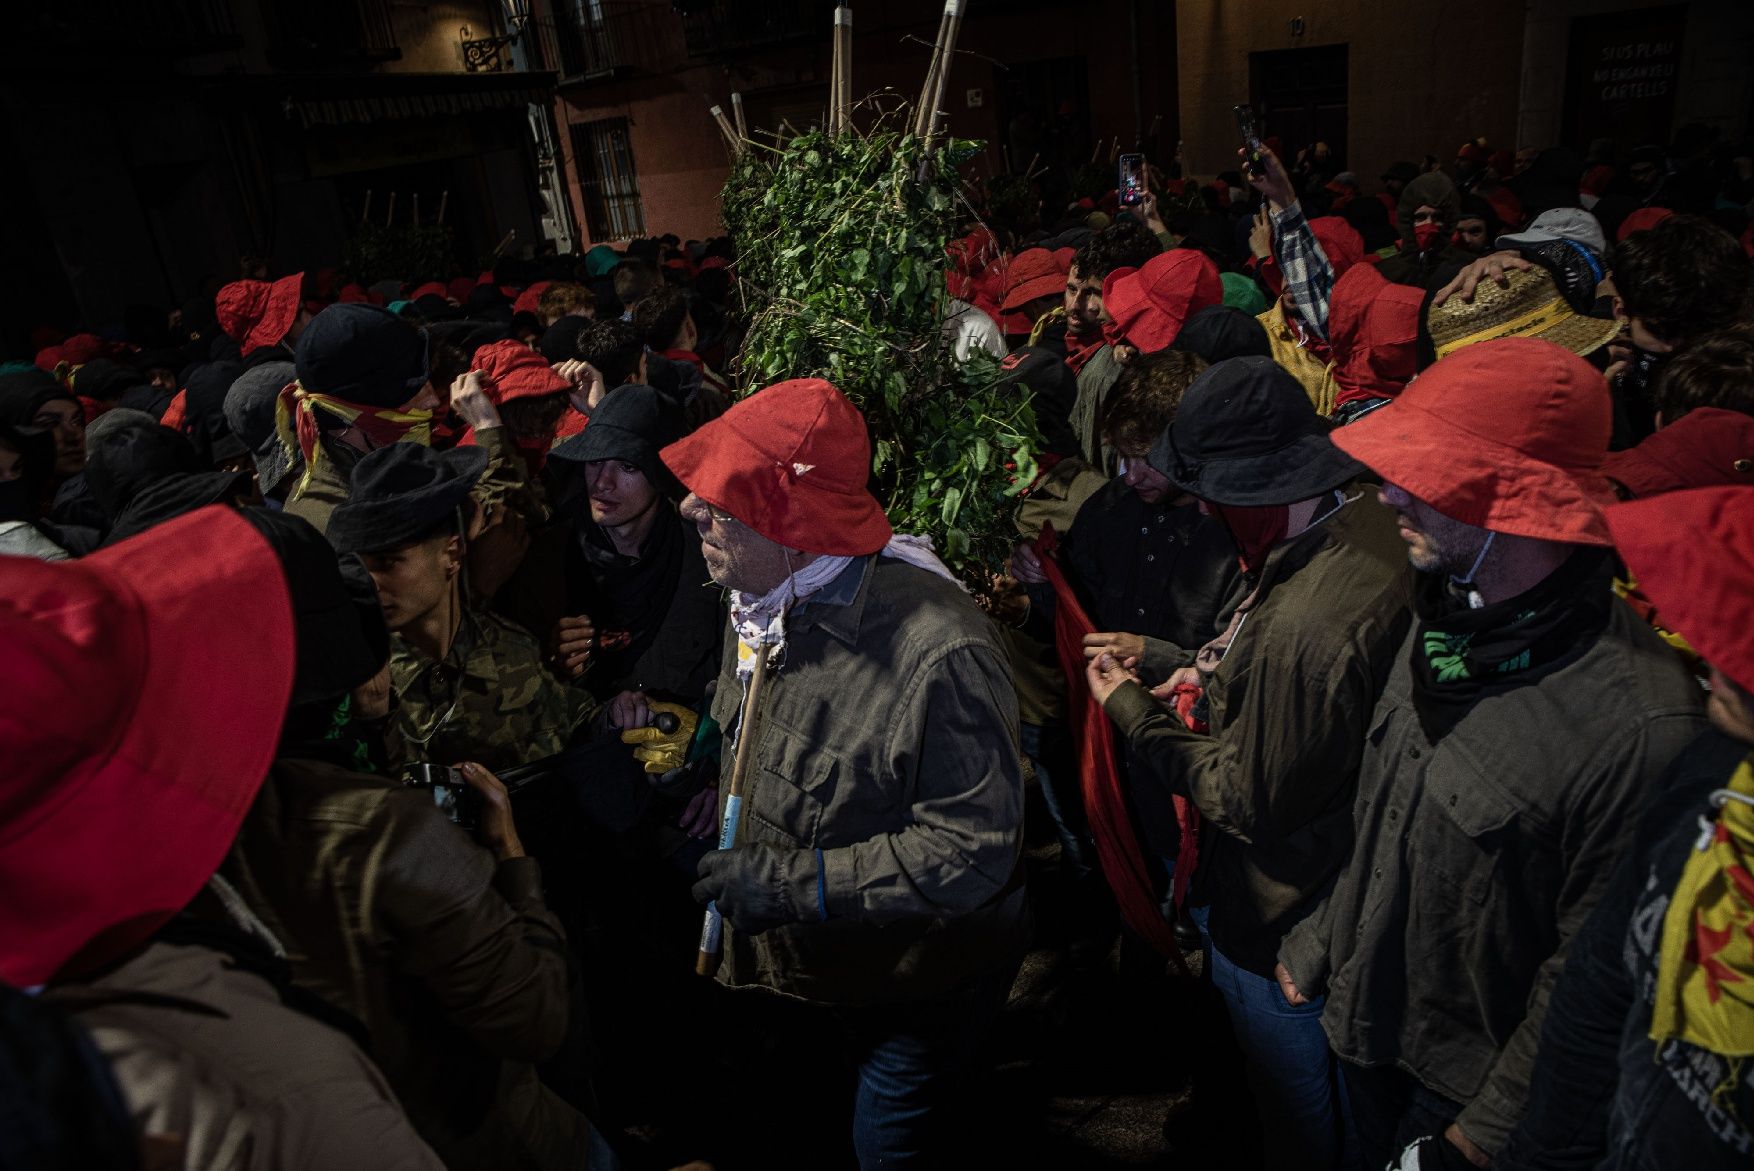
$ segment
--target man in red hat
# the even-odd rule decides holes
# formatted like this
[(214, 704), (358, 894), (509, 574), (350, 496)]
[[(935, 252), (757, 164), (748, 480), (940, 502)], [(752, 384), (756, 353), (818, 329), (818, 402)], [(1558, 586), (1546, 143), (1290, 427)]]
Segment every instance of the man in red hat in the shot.
[(1546, 1003), (1574, 935), (1598, 899), (1630, 838), (1635, 813), (1653, 796), (1664, 767), (1702, 727), (1698, 690), (1670, 649), (1612, 595), (1611, 539), (1601, 511), (1614, 497), (1600, 470), (1612, 419), (1601, 376), (1582, 358), (1544, 339), (1515, 337), (1477, 343), (1438, 361), (1388, 405), (1333, 433), (1334, 444), (1383, 476), (1382, 501), (1396, 510), (1417, 580), (1414, 630), (1377, 704), (1363, 748), (1352, 857), (1324, 903), (1285, 938), (1278, 976), (1289, 1003), (1326, 993), (1323, 1026), (1339, 1058), (1364, 1163), (1378, 1167), (1407, 1146), (1402, 1165), (1435, 1166), (1456, 1153), (1486, 1167), (1523, 1112)]
[[(243, 1150), (260, 1166), (384, 1167), (407, 1171), (437, 1171), (443, 1164), (416, 1136), (380, 1072), (346, 1034), (301, 1009), (261, 924), (218, 892), (230, 890), (214, 878), (273, 758), (298, 659), (287, 583), (274, 549), (236, 510), (209, 507), (73, 562), (0, 557), (0, 689), (8, 698), (0, 723), (0, 804), (8, 813), (0, 854), (0, 983), (33, 990), (81, 1025), (105, 1070), (104, 1096), (122, 1111), (140, 1148), (187, 1167), (230, 1166)], [(9, 1123), (8, 1154), (18, 1152), (16, 1128)]]
[(1618, 551), (1666, 615), (1713, 665), (1708, 713), (1714, 728), (1690, 743), (1665, 776), (1660, 799), (1641, 818), (1632, 850), (1578, 936), (1548, 1009), (1525, 1118), (1507, 1141), (1494, 1166), (1512, 1171), (1591, 1166), (1689, 1167), (1709, 1171), (1745, 1167), (1754, 1151), (1754, 1082), (1743, 1072), (1754, 1045), (1754, 890), (1748, 879), (1754, 864), (1754, 638), (1754, 486), (1712, 487), (1608, 508), (1607, 517)]
[(1011, 336), (1037, 336), (1045, 316), (1063, 303), (1067, 272), (1047, 248), (1029, 248), (1015, 256), (1005, 270), (1005, 289), (1000, 308), (1007, 323), (1014, 314), (1027, 324), (1026, 329), (1005, 331)]
[[(783, 382), (756, 393), (660, 454), (688, 491), (681, 511), (698, 529), (708, 573), (731, 593), (731, 631), (712, 713), (749, 767), (736, 840), (702, 858), (694, 894), (724, 916), (724, 984), (782, 993), (815, 1005), (823, 1045), (846, 1038), (845, 1055), (859, 1068), (852, 1137), (863, 1167), (913, 1165), (941, 1147), (941, 1108), (973, 1045), (1003, 1004), (1027, 935), (1021, 862), (1022, 791), (1015, 696), (1004, 651), (990, 623), (919, 538), (897, 537), (867, 486), (871, 453), (863, 418), (831, 384), (811, 379)], [(762, 679), (759, 711), (740, 717), (745, 689)], [(783, 1096), (774, 1094), (774, 1121), (783, 1120)]]

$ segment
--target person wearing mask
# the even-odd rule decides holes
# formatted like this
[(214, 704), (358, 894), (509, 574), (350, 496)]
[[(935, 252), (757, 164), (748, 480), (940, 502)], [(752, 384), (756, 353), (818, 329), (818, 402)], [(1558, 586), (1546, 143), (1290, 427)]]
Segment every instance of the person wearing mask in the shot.
[(78, 398), (52, 375), (36, 369), (26, 369), (0, 374), (0, 423), (16, 427), (32, 427), (48, 432), (54, 439), (55, 457), (49, 488), (51, 496), (59, 487), (80, 474), (85, 466), (85, 415)]
[[(0, 725), (0, 801), (9, 813), (0, 842), (0, 984), (37, 991), (33, 999), (83, 1031), (76, 1069), (99, 1084), (108, 1120), (125, 1138), (111, 1165), (92, 1158), (97, 1119), (81, 1117), (80, 1162), (52, 1165), (38, 1146), (19, 1166), (232, 1168), (241, 1165), (438, 1171), (443, 1165), (414, 1131), (384, 1076), (362, 1050), (359, 1028), (290, 983), (274, 941), (216, 874), (267, 773), (300, 656), (285, 573), (270, 543), (234, 510), (209, 508), (73, 562), (0, 559), (0, 682), (10, 714)], [(28, 1098), (8, 1092), (4, 1150), (10, 1157), (59, 1118), (15, 1113)], [(5, 1034), (16, 1039), (14, 1014), (7, 1012)]]
[[(1246, 576), (1226, 629), (1193, 650), (1195, 663), (1152, 690), (1140, 681), (1137, 661), (1106, 648), (1088, 662), (1088, 685), (1140, 764), (1130, 772), (1136, 787), (1155, 786), (1193, 802), (1204, 822), (1192, 899), (1215, 986), (1224, 1000), (1263, 1124), (1269, 1166), (1328, 1168), (1341, 1156), (1338, 1089), (1321, 1025), (1319, 998), (1287, 1010), (1273, 975), (1279, 941), (1312, 911), (1346, 861), (1353, 796), (1368, 720), (1410, 623), (1409, 582), (1389, 512), (1356, 483), (1364, 468), (1336, 449), (1297, 380), (1270, 359), (1255, 356), (1218, 363), (1196, 379), (1147, 457), (1151, 470), (1196, 499), (1226, 527)], [(1202, 686), (1207, 733), (1194, 732), (1168, 705), (1175, 684)]]
[(1498, 217), (1491, 204), (1479, 195), (1470, 193), (1460, 198), (1458, 215), (1451, 242), (1457, 248), (1476, 258), (1492, 250), (1500, 228)]
[(1401, 252), (1383, 261), (1378, 269), (1390, 282), (1420, 286), (1429, 290), (1444, 285), (1457, 270), (1476, 258), (1451, 242), (1460, 211), (1460, 198), (1450, 178), (1439, 171), (1430, 171), (1410, 181), (1399, 198), (1396, 211), (1401, 241)]
[[(1016, 702), (1004, 653), (991, 624), (922, 541), (896, 537), (867, 483), (871, 444), (858, 410), (826, 381), (801, 378), (767, 387), (660, 454), (689, 493), (681, 512), (697, 528), (708, 572), (732, 594), (729, 633), (712, 714), (755, 768), (733, 843), (702, 858), (694, 894), (724, 917), (722, 983), (758, 1000), (757, 989), (802, 1000), (825, 1051), (795, 1071), (808, 1079), (837, 1054), (858, 1069), (851, 1136), (861, 1167), (924, 1165), (943, 1149), (950, 1090), (1006, 998), (1026, 940), (1021, 863), (1023, 797)], [(777, 1084), (768, 1097), (775, 1125), (783, 1121), (785, 1097)], [(758, 710), (744, 713), (743, 693), (761, 680)]]
[(361, 698), (392, 652), (383, 613), (368, 581), (344, 581), (334, 550), (306, 521), (257, 511), (246, 516), (274, 544), (287, 577), (299, 658), (274, 760), (220, 872), (283, 949), (293, 982), (363, 1022), (388, 1079), (420, 1134), (452, 1169), (594, 1167), (600, 1142), (581, 1113), (539, 1082), (534, 1064), (555, 1054), (566, 1037), (571, 1016), (564, 934), (544, 902), (539, 864), (525, 854), (505, 786), (478, 762), (462, 761), (455, 816), (468, 821), (478, 844), (450, 824), (432, 792), (377, 775), (357, 731)]
[(1746, 523), (1754, 504), (1754, 484), (1682, 492), (1661, 500), (1611, 506), (1605, 514), (1618, 551), (1655, 603), (1712, 664), (1707, 713), (1712, 725), (1677, 756), (1659, 788), (1662, 795), (1641, 815), (1631, 848), (1573, 945), (1549, 1005), (1530, 1082), (1529, 1108), (1493, 1164), (1506, 1171), (1553, 1171), (1576, 1168), (1688, 1167), (1706, 1171), (1744, 1167), (1754, 1155), (1754, 1083), (1740, 1073), (1754, 1050), (1754, 1010), (1739, 989), (1754, 981), (1754, 893), (1746, 882), (1754, 857), (1754, 618), (1754, 530)]
[(1286, 935), (1277, 972), (1285, 1003), (1294, 1007), (1326, 994), (1322, 1023), (1340, 1063), (1363, 1164), (1378, 1167), (1399, 1155), (1402, 1167), (1488, 1166), (1524, 1112), (1542, 1019), (1571, 942), (1597, 902), (1668, 762), (1702, 727), (1698, 689), (1671, 650), (1613, 594), (1610, 538), (1601, 510), (1614, 496), (1601, 471), (1612, 415), (1600, 374), (1576, 354), (1540, 338), (1513, 337), (1470, 344), (1424, 371), (1392, 403), (1333, 433), (1334, 444), (1384, 477), (1380, 500), (1394, 511), (1417, 581), (1416, 619), (1363, 736), (1351, 858), (1318, 908)]

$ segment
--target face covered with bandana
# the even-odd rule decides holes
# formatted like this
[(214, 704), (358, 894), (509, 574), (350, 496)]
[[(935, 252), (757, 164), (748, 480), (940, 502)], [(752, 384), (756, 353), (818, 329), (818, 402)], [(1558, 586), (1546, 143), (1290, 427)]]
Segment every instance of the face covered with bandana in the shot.
[(1416, 209), (1413, 218), (1414, 241), (1417, 251), (1424, 253), (1439, 249), (1444, 245), (1446, 234), (1446, 226), (1443, 221), (1441, 211), (1429, 205), (1422, 205)]

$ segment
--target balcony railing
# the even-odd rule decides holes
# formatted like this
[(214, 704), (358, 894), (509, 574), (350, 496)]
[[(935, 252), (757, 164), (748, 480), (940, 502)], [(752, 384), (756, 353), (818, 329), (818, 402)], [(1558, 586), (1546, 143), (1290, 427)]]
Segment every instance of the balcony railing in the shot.
[(826, 39), (837, 0), (697, 0), (687, 6), (682, 18), (687, 51), (691, 57), (713, 57), (769, 48), (795, 41)]
[(552, 14), (530, 22), (536, 33), (544, 68), (554, 71), (565, 81), (591, 80), (632, 72), (652, 72), (680, 62), (673, 47), (675, 18), (668, 6), (606, 0), (555, 0)]

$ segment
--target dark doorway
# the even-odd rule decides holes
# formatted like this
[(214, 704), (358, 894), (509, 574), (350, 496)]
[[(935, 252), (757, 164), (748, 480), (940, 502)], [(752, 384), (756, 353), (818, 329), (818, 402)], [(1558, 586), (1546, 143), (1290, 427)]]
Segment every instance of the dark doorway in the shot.
[[(1010, 170), (1021, 174), (1037, 157), (1036, 170), (1046, 166), (1052, 176), (1062, 177), (1090, 159), (1092, 145), (1085, 57), (1068, 57), (1016, 63), (995, 71), (998, 105), (999, 143), (1009, 155)], [(994, 158), (994, 165), (1003, 172), (1003, 160)], [(1115, 133), (1128, 128), (1116, 127)]]
[(1341, 44), (1309, 48), (1250, 53), (1250, 89), (1252, 100), (1261, 117), (1262, 135), (1280, 137), (1286, 166), (1292, 165), (1300, 150), (1325, 141), (1333, 152), (1333, 169), (1344, 169), (1347, 152), (1348, 90), (1348, 45)]

